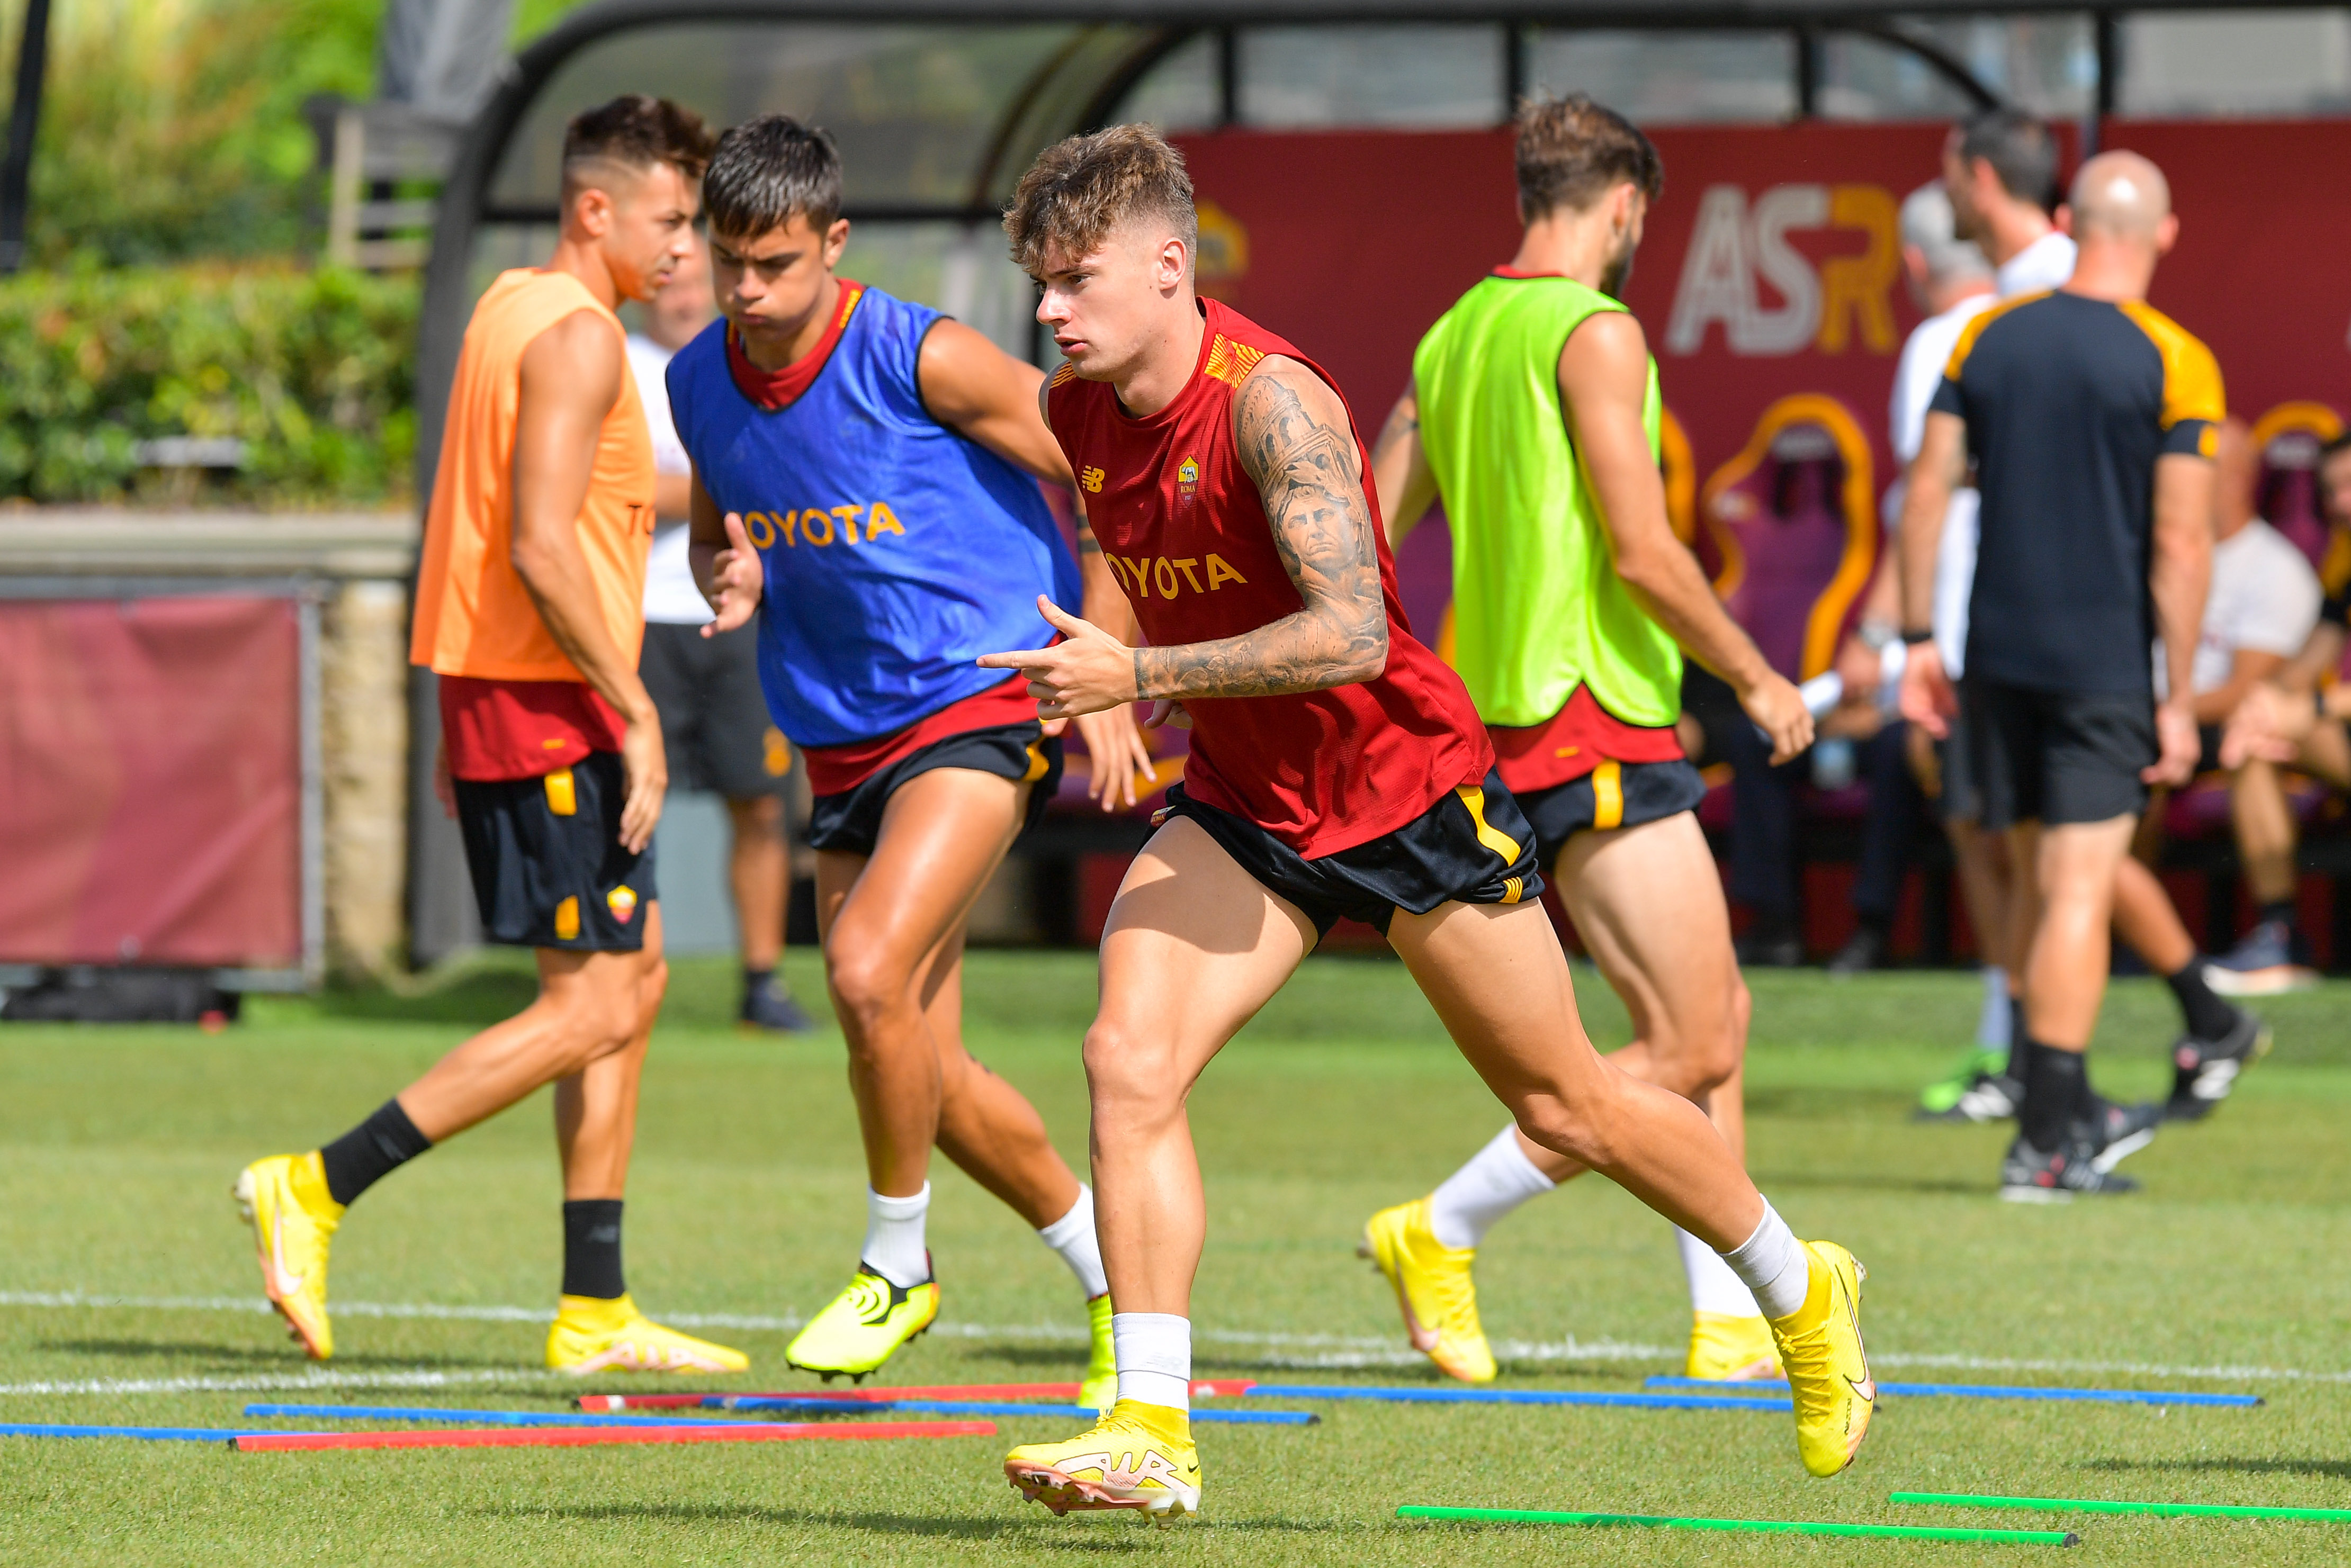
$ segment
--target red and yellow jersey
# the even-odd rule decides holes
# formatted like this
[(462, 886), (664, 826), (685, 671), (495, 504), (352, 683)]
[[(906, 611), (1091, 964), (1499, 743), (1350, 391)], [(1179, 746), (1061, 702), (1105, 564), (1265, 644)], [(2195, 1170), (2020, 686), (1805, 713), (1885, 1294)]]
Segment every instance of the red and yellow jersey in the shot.
[[(1257, 486), (1241, 465), (1233, 431), (1233, 398), (1266, 355), (1288, 356), (1331, 380), (1290, 345), (1210, 299), (1199, 358), (1186, 388), (1162, 411), (1143, 419), (1125, 413), (1110, 384), (1081, 381), (1065, 366), (1048, 392), (1049, 421), (1080, 481), (1089, 521), (1153, 645), (1164, 646), (1240, 636), (1300, 611), (1303, 602), (1285, 569)], [(1306, 858), (1322, 856), (1374, 840), (1416, 819), (1459, 785), (1479, 785), (1492, 764), (1492, 748), (1460, 680), (1409, 632), (1371, 484), (1369, 454), (1356, 434), (1388, 622), (1389, 653), (1384, 673), (1362, 683), (1297, 695), (1186, 700), (1194, 727), (1184, 787), (1194, 799), (1256, 823)]]

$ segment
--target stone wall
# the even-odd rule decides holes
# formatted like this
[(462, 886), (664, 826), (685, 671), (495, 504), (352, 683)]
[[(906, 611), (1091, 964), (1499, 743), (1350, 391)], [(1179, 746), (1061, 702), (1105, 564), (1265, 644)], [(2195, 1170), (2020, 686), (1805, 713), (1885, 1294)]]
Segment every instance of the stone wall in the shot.
[(408, 594), (400, 582), (360, 580), (334, 584), (320, 617), (321, 738), (324, 769), (326, 934), (329, 967), (340, 974), (379, 976), (402, 965), (405, 946), (408, 729), (407, 690)]

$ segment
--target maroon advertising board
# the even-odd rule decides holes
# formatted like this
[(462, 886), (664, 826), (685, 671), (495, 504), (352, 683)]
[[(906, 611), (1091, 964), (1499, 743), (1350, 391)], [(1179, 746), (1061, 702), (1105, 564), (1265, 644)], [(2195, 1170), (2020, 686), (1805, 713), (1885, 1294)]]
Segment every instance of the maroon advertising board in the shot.
[(283, 597), (172, 596), (118, 601), (0, 600), (0, 962), (292, 968), (303, 962), (301, 900), (300, 627), (296, 601)]

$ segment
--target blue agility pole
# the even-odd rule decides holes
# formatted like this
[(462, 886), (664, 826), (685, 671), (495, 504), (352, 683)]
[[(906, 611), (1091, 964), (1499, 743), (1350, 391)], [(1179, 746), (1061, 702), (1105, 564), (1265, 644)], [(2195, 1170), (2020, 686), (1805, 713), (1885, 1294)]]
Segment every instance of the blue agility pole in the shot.
[(1791, 1411), (1792, 1399), (1762, 1396), (1708, 1396), (1643, 1393), (1374, 1386), (1303, 1384), (1284, 1385), (1259, 1384), (1249, 1389), (1249, 1397), (1357, 1399), (1413, 1403), (1561, 1406), (1639, 1408)]
[[(1878, 1393), (1907, 1396), (2114, 1403), (2166, 1406), (2245, 1407), (2263, 1405), (2262, 1396), (2242, 1394), (1896, 1382), (1879, 1381)], [(1789, 1386), (1783, 1380), (1756, 1380), (1734, 1383), (1681, 1377), (1652, 1376), (1645, 1380), (1645, 1387), (1659, 1389), (1695, 1388), (1749, 1388), (1775, 1393)]]
[(0, 1437), (62, 1438), (120, 1438), (148, 1441), (176, 1441), (233, 1444), (237, 1437), (281, 1434), (240, 1428), (151, 1427), (27, 1423), (0, 1423)]
[[(822, 1396), (707, 1396), (701, 1401), (704, 1407), (745, 1411), (770, 1410), (837, 1414), (851, 1410), (898, 1410), (964, 1415), (1095, 1419), (1102, 1414), (1092, 1406), (1011, 1402), (847, 1399)], [(1310, 1412), (1210, 1409), (1194, 1407), (1189, 1416), (1193, 1423), (1301, 1426), (1319, 1424), (1320, 1417)]]

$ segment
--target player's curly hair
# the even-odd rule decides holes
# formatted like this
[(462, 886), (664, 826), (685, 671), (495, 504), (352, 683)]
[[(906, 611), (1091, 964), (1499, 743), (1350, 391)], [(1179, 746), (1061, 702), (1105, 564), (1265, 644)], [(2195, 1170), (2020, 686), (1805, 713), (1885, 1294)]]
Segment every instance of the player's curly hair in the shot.
[(1134, 217), (1162, 219), (1186, 246), (1187, 256), (1197, 252), (1197, 225), (1193, 187), (1181, 154), (1148, 125), (1126, 124), (1065, 140), (1045, 150), (1023, 176), (1002, 218), (1013, 259), (1034, 277), (1050, 248), (1074, 257), (1092, 252), (1109, 233)]
[(714, 136), (699, 115), (669, 99), (630, 93), (582, 112), (568, 122), (562, 150), (562, 172), (567, 186), (580, 183), (590, 163), (613, 163), (642, 170), (668, 162), (690, 182), (700, 180), (714, 151)]
[(1661, 196), (1664, 182), (1662, 160), (1652, 141), (1627, 119), (1581, 92), (1556, 99), (1532, 98), (1522, 100), (1516, 117), (1516, 168), (1521, 219), (1529, 223), (1560, 207), (1581, 211), (1615, 183), (1630, 181), (1653, 204)]

